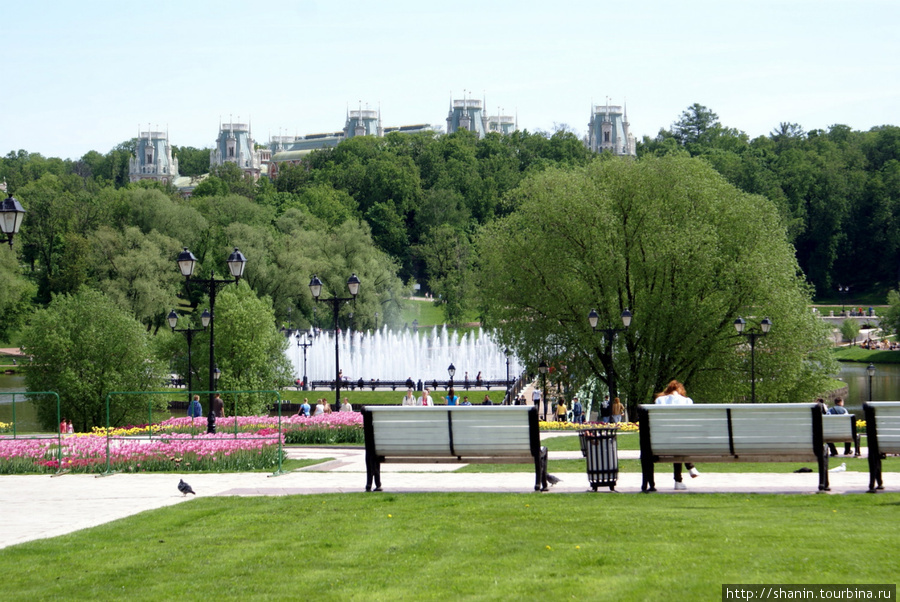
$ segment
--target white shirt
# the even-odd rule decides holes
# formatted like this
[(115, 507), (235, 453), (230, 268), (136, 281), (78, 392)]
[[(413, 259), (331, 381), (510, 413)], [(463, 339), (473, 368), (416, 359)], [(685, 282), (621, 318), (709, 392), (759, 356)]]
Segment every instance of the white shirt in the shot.
[(693, 404), (692, 399), (681, 395), (676, 391), (671, 394), (659, 397), (655, 401), (656, 404), (665, 405), (684, 405)]
[(424, 406), (434, 406), (433, 401), (430, 395), (424, 395), (418, 399), (417, 405)]
[(403, 406), (412, 406), (417, 405), (417, 402), (415, 397), (411, 395), (409, 396), (404, 396), (402, 403)]
[(532, 396), (532, 400), (535, 401), (540, 401), (541, 399), (541, 392), (538, 390), (536, 388), (533, 392)]

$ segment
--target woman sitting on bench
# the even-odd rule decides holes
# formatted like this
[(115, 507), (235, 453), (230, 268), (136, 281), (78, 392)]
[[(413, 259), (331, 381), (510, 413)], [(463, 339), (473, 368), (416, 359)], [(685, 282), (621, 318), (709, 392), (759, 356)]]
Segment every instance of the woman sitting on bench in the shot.
[[(668, 405), (682, 405), (693, 404), (692, 399), (686, 396), (686, 391), (682, 383), (676, 380), (671, 380), (663, 391), (655, 396), (655, 404)], [(682, 463), (673, 463), (675, 487), (676, 490), (686, 490), (687, 488), (682, 479)], [(691, 462), (684, 465), (687, 467), (692, 478), (699, 476), (699, 472)]]

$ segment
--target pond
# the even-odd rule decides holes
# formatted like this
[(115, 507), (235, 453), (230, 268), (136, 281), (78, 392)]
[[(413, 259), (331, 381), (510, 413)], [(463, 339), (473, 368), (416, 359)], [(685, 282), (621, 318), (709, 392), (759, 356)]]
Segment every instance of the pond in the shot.
[(24, 376), (20, 374), (0, 374), (0, 422), (13, 423), (13, 410), (15, 410), (16, 428), (17, 432), (33, 432), (42, 430), (37, 419), (37, 413), (34, 403), (25, 399), (23, 395), (15, 395), (15, 408), (13, 408), (13, 397), (12, 392), (20, 393), (26, 390)]
[[(869, 394), (869, 378), (866, 372), (867, 364), (854, 362), (841, 362), (841, 371), (837, 376), (847, 384), (849, 391), (845, 404), (849, 411), (856, 413), (858, 417), (862, 418), (862, 404), (870, 399)], [(875, 364), (876, 372), (872, 378), (871, 399), (875, 401), (895, 401), (900, 400), (900, 364)]]

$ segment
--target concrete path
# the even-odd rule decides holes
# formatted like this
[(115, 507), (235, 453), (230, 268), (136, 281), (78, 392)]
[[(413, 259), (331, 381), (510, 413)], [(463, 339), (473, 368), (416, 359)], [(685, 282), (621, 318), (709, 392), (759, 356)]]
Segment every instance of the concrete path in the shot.
[[(0, 548), (28, 541), (61, 535), (108, 522), (147, 510), (177, 504), (194, 498), (181, 496), (176, 487), (181, 474), (119, 474), (98, 478), (90, 475), (36, 476), (0, 476)], [(270, 496), (331, 493), (355, 493), (371, 495), (364, 492), (366, 476), (363, 451), (359, 448), (288, 448), (290, 458), (335, 458), (329, 462), (275, 477), (267, 473), (183, 474), (198, 496)], [(511, 492), (533, 495), (533, 473), (457, 473), (458, 465), (436, 464), (384, 464), (382, 470), (383, 490), (393, 493), (424, 492)], [(686, 478), (688, 490), (675, 492), (669, 471), (660, 465), (656, 473), (658, 491), (665, 494), (718, 493), (743, 493), (811, 494), (817, 491), (817, 474), (704, 473), (696, 479)], [(839, 472), (830, 474), (831, 494), (864, 493), (868, 487), (868, 472)], [(590, 492), (586, 472), (556, 474), (563, 480), (549, 490), (551, 494)], [(616, 493), (640, 493), (641, 477), (640, 473), (620, 473)], [(900, 490), (900, 473), (884, 473), (884, 480), (889, 490)], [(581, 458), (580, 452), (551, 452), (551, 459)], [(620, 458), (638, 458), (638, 450), (621, 450)], [(598, 495), (615, 495), (607, 489), (600, 489)]]

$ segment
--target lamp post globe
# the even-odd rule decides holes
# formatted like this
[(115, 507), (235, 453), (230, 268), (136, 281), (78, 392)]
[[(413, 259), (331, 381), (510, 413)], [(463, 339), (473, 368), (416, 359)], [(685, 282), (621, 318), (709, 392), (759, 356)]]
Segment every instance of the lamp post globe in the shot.
[(8, 197), (0, 203), (0, 231), (7, 237), (5, 242), (8, 242), (9, 246), (13, 247), (13, 237), (18, 233), (24, 217), (25, 211), (17, 199), (15, 199), (11, 193), (8, 193)]

